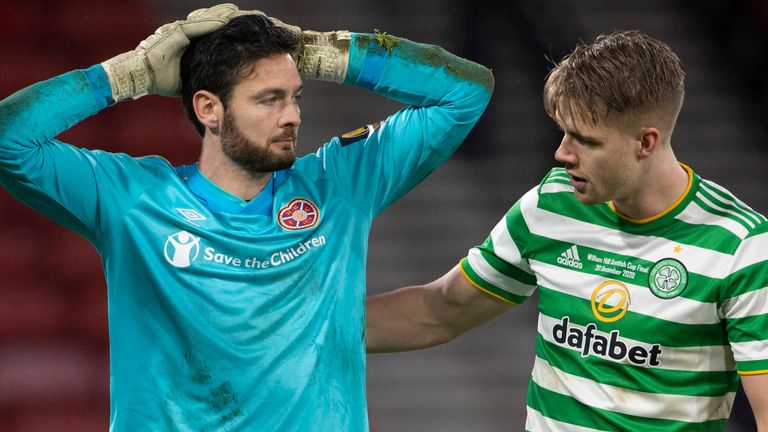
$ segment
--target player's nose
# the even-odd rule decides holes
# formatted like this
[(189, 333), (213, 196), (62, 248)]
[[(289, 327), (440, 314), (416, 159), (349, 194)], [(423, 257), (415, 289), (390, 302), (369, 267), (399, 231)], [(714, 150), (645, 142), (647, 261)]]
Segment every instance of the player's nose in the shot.
[(576, 160), (576, 156), (572, 149), (572, 143), (566, 134), (564, 135), (555, 153), (555, 159), (559, 162), (570, 165), (575, 165)]

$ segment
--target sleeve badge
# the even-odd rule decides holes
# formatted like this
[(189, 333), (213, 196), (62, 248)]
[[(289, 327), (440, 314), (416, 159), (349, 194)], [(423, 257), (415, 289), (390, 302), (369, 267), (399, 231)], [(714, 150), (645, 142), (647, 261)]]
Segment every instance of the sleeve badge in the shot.
[(372, 124), (358, 128), (354, 130), (341, 135), (340, 140), (341, 146), (346, 146), (354, 143), (364, 139), (368, 137), (376, 130), (381, 126), (381, 122), (377, 122)]

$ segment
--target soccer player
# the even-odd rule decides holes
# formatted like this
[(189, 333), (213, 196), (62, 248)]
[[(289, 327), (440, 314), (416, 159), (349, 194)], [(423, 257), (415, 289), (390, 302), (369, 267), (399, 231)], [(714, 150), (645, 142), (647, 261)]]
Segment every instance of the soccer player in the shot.
[[(437, 48), (382, 34), (302, 31), (256, 12), (241, 12), (233, 5), (226, 4), (192, 12), (186, 20), (164, 25), (134, 50), (83, 70), (76, 70), (28, 87), (0, 102), (0, 184), (14, 196), (88, 239), (100, 252), (108, 285), (111, 392), (110, 431), (366, 431), (364, 322), (365, 266), (369, 230), (374, 216), (417, 184), (454, 152), (486, 108), (494, 82), (489, 70)], [(108, 106), (147, 94), (182, 95), (184, 104), (202, 139), (199, 163), (175, 168), (159, 157), (139, 158), (73, 147), (53, 139), (59, 133)], [(296, 160), (295, 149), (300, 120), (301, 78), (333, 81), (362, 87), (408, 105), (387, 119), (330, 141), (311, 154)]]
[(534, 367), (528, 389), (526, 431), (723, 431), (741, 378), (761, 431), (768, 426), (768, 221), (722, 187), (702, 178), (675, 158), (670, 139), (684, 98), (684, 75), (678, 58), (667, 45), (638, 31), (605, 33), (590, 44), (578, 46), (551, 71), (544, 86), (545, 109), (565, 134), (554, 156), (565, 168), (555, 168), (513, 205), (486, 239), (440, 279), (425, 285), (407, 287), (368, 299), (367, 344), (369, 352), (408, 350), (442, 344), (522, 303), (538, 288), (538, 329)]

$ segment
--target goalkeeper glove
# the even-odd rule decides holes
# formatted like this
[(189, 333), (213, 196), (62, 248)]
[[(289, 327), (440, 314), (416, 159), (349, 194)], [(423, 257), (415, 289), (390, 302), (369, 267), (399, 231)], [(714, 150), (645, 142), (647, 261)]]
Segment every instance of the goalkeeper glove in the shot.
[(136, 49), (119, 55), (101, 63), (108, 77), (112, 90), (113, 99), (117, 102), (130, 98), (136, 99), (147, 94), (158, 94), (168, 96), (178, 96), (181, 90), (180, 69), (180, 58), (192, 39), (210, 33), (221, 27), (233, 17), (248, 14), (265, 15), (259, 11), (239, 11), (237, 6), (230, 4), (220, 4), (209, 8), (195, 10), (188, 15), (186, 20), (181, 20), (166, 24), (157, 29), (155, 33), (140, 43)]
[(329, 81), (340, 83), (344, 81), (346, 77), (349, 59), (349, 48), (351, 37), (350, 32), (346, 31), (325, 32), (303, 31), (301, 35), (302, 45), (297, 59), (300, 76), (304, 79), (309, 79)]

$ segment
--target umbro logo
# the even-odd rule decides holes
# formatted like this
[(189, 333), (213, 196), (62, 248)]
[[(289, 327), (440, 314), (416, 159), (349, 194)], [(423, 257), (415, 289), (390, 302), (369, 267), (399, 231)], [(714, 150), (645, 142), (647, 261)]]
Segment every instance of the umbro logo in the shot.
[(561, 253), (557, 260), (558, 263), (566, 266), (581, 270), (583, 267), (583, 263), (581, 262), (577, 246), (573, 245)]
[(186, 220), (190, 222), (197, 221), (207, 220), (207, 218), (194, 209), (180, 208), (175, 208)]

